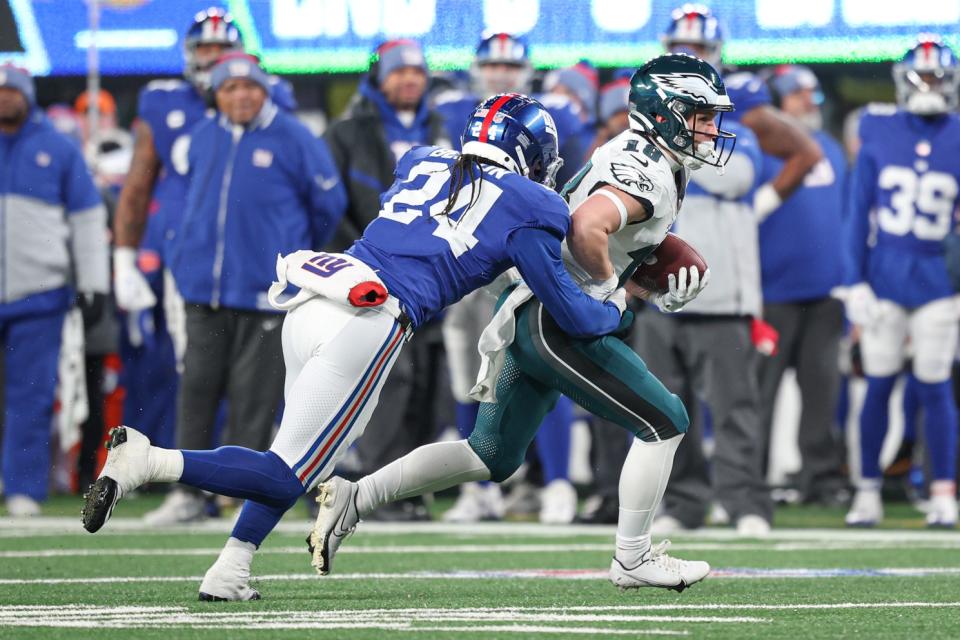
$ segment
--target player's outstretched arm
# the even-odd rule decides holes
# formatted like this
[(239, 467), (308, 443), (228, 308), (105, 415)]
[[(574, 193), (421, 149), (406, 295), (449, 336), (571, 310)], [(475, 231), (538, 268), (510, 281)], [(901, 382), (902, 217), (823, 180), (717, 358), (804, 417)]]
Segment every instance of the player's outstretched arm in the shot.
[(527, 227), (513, 231), (507, 241), (507, 250), (528, 286), (565, 333), (575, 337), (591, 337), (608, 334), (616, 329), (625, 306), (624, 295), (614, 296), (607, 302), (600, 302), (588, 296), (573, 282), (561, 260), (560, 239), (546, 230)]
[(816, 140), (793, 118), (769, 106), (764, 105), (752, 109), (743, 116), (742, 123), (754, 131), (762, 150), (766, 153), (784, 160), (784, 164), (779, 174), (769, 183), (760, 188), (755, 202), (758, 217), (762, 219), (778, 207), (781, 202), (798, 188), (806, 175), (823, 157), (823, 152)]

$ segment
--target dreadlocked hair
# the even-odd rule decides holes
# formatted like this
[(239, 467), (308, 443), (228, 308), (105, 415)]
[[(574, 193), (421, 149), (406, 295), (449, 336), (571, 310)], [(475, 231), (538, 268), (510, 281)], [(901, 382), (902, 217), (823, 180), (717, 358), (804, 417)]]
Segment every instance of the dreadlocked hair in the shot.
[[(477, 156), (469, 154), (461, 154), (450, 168), (451, 176), (449, 183), (448, 198), (445, 206), (439, 215), (446, 216), (453, 212), (460, 192), (465, 185), (465, 180), (470, 182), (470, 198), (467, 209), (471, 208), (479, 200), (484, 176), (482, 165), (489, 162)], [(478, 179), (473, 177), (475, 172), (479, 174)]]

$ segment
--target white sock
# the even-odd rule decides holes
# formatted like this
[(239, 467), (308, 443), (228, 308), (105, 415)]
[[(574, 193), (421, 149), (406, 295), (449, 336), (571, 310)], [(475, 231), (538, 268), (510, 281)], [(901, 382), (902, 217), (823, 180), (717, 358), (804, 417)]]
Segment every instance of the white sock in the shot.
[(862, 478), (856, 482), (855, 484), (857, 491), (870, 492), (880, 492), (882, 485), (882, 478)]
[(148, 456), (148, 463), (150, 467), (150, 481), (159, 482), (176, 482), (180, 480), (183, 470), (183, 457), (180, 450), (172, 449), (167, 449), (151, 446)]
[(619, 484), (619, 515), (617, 527), (615, 556), (627, 569), (636, 566), (650, 546), (650, 531), (653, 520), (664, 493), (671, 472), (674, 455), (683, 435), (657, 442), (647, 442), (635, 438), (622, 468)]
[(357, 507), (360, 516), (364, 517), (376, 509), (392, 501), (437, 491), (470, 481), (487, 480), (490, 476), (489, 470), (465, 440), (451, 442), (439, 442), (420, 447), (403, 457), (362, 478), (358, 483)]

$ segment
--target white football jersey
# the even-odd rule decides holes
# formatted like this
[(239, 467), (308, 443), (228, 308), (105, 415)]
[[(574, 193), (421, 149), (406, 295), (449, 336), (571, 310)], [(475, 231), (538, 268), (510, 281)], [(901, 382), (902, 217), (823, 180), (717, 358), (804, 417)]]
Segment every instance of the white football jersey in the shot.
[[(627, 130), (598, 148), (589, 161), (566, 185), (562, 193), (567, 198), (571, 213), (600, 187), (606, 184), (648, 202), (652, 206), (653, 215), (645, 221), (627, 225), (609, 237), (609, 255), (616, 273), (622, 284), (640, 262), (662, 242), (675, 221), (686, 190), (689, 172), (643, 136), (631, 130)], [(568, 270), (575, 281), (581, 284), (592, 278), (576, 261), (563, 241), (563, 258)]]

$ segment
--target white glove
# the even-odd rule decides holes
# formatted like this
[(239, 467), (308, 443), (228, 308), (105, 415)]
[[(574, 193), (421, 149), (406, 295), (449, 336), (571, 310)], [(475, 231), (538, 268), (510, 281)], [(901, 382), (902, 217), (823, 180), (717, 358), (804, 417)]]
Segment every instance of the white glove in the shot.
[(668, 274), (668, 292), (660, 294), (656, 294), (650, 299), (661, 311), (672, 312), (678, 311), (697, 297), (702, 290), (706, 287), (710, 279), (710, 268), (706, 270), (701, 278), (699, 271), (696, 266), (690, 266), (688, 279), (688, 267), (682, 267), (678, 274)]
[(761, 223), (782, 204), (782, 199), (771, 183), (765, 183), (756, 190), (753, 200), (753, 206), (758, 225)]
[(582, 289), (585, 294), (599, 301), (605, 301), (611, 294), (617, 290), (619, 280), (615, 275), (605, 280), (592, 279), (588, 280), (582, 285)]
[(845, 305), (846, 314), (851, 323), (861, 326), (871, 326), (880, 318), (880, 307), (877, 299), (869, 284), (862, 282), (848, 288), (844, 291), (839, 292), (835, 297), (842, 299)]
[(622, 315), (625, 311), (627, 307), (626, 298), (626, 290), (623, 288), (618, 288), (606, 298), (605, 302), (610, 303), (616, 306)]
[(143, 275), (136, 265), (137, 249), (130, 247), (116, 247), (113, 254), (114, 266), (114, 292), (117, 306), (123, 310), (133, 312), (152, 308), (157, 303), (157, 299)]

